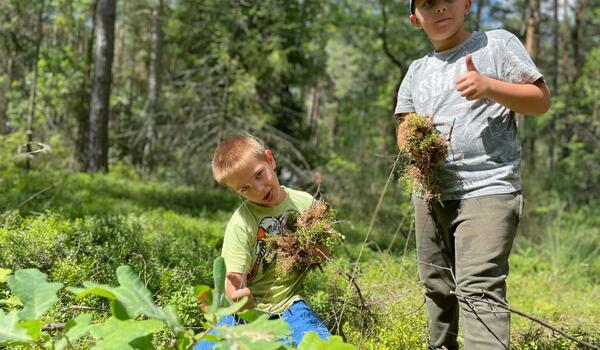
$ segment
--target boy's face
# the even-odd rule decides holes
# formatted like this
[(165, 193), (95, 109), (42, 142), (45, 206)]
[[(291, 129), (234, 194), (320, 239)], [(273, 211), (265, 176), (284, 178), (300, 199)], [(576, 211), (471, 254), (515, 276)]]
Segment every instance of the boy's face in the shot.
[(449, 49), (459, 44), (467, 38), (469, 34), (464, 28), (464, 16), (469, 12), (471, 4), (471, 0), (416, 0), (415, 5), (415, 14), (410, 16), (410, 20), (413, 25), (418, 28), (422, 28), (432, 42), (436, 50), (441, 51)]
[(274, 207), (282, 202), (285, 198), (285, 192), (280, 186), (277, 175), (275, 172), (276, 163), (271, 150), (264, 150), (264, 158), (258, 156), (254, 154), (250, 154), (246, 156), (239, 168), (224, 180), (225, 184), (243, 197), (252, 202), (265, 207)]

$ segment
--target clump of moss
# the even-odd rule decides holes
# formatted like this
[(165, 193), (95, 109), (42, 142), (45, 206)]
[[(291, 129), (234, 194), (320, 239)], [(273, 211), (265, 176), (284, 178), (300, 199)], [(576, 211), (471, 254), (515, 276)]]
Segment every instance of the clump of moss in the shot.
[(267, 237), (265, 241), (267, 245), (275, 255), (276, 267), (281, 274), (287, 274), (293, 271), (302, 272), (317, 267), (327, 259), (327, 255), (334, 247), (342, 242), (343, 237), (334, 227), (335, 221), (334, 212), (326, 202), (318, 200), (314, 202), (312, 206), (300, 214), (290, 215), (287, 219), (283, 234)]
[(415, 113), (406, 114), (404, 121), (399, 125), (399, 136), (405, 140), (404, 145), (400, 147), (401, 153), (409, 158), (409, 165), (405, 167), (403, 176), (410, 184), (413, 190), (424, 191), (424, 199), (429, 204), (436, 200), (440, 200), (440, 189), (439, 184), (432, 176), (432, 174), (446, 158), (448, 150), (447, 141), (434, 127), (430, 117), (419, 115)]

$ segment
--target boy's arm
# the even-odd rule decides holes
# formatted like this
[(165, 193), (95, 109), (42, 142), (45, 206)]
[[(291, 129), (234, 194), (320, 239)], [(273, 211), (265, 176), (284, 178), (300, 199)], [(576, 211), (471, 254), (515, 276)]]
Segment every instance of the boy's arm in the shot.
[(246, 285), (246, 278), (247, 274), (238, 273), (234, 272), (228, 272), (226, 275), (225, 293), (232, 301), (236, 302), (244, 297), (248, 297), (248, 301), (243, 309), (249, 309), (253, 308), (254, 304), (254, 300), (252, 294), (250, 290)]
[(499, 103), (517, 113), (524, 114), (544, 114), (550, 107), (550, 93), (546, 84), (541, 79), (533, 83), (525, 84), (516, 84), (502, 81), (481, 75), (474, 65), (470, 53), (466, 58), (467, 72), (459, 77), (456, 82), (456, 87), (460, 94), (470, 100), (474, 100), (483, 98), (487, 98)]

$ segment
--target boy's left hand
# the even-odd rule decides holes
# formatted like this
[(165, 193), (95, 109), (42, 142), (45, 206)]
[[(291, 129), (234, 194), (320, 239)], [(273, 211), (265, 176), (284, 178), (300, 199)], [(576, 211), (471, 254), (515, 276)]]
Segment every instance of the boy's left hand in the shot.
[(460, 94), (468, 100), (474, 100), (486, 98), (490, 88), (489, 78), (480, 74), (473, 63), (471, 54), (467, 54), (466, 59), (467, 72), (458, 77), (456, 81), (456, 87)]

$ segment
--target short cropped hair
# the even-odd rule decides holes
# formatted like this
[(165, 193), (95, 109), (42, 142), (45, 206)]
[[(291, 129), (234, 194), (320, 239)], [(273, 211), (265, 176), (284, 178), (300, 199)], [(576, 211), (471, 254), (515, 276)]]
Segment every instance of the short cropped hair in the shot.
[(265, 152), (266, 148), (262, 141), (251, 135), (245, 134), (235, 134), (227, 137), (221, 141), (214, 152), (211, 164), (214, 179), (222, 185), (225, 179), (238, 169), (243, 162), (251, 155), (257, 156), (262, 159), (265, 157)]

